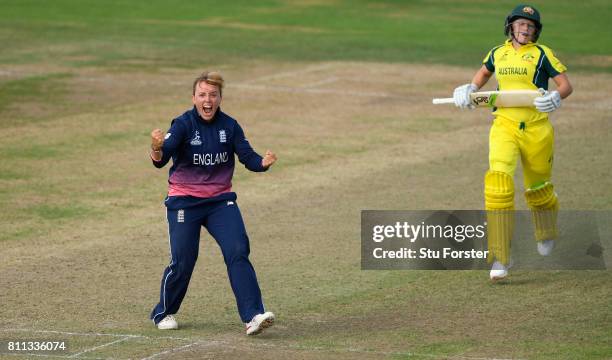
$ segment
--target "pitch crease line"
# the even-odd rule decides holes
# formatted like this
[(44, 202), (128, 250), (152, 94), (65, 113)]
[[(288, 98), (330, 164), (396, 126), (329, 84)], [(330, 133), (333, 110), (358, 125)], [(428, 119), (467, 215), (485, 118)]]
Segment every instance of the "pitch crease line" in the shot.
[[(158, 353), (149, 356), (145, 358), (140, 359), (143, 360), (148, 360), (156, 358), (160, 356), (161, 356), (172, 353), (179, 352), (195, 345), (201, 344), (200, 343), (200, 341), (196, 341), (196, 342), (185, 345), (168, 350)], [(217, 342), (213, 341), (209, 343), (204, 345), (207, 346), (212, 346), (217, 344)]]
[(124, 334), (102, 333), (83, 333), (62, 331), (48, 330), (17, 329), (0, 329), (0, 331), (9, 332), (22, 332), (45, 333), (50, 333), (66, 335), (83, 336), (101, 336), (124, 337), (136, 338), (155, 339), (162, 339), (179, 340), (188, 341), (194, 339), (187, 338), (168, 336), (150, 336), (135, 334)]
[(90, 348), (73, 355), (67, 357), (70, 358), (74, 358), (78, 357), (83, 354), (99, 349), (105, 347), (121, 342), (134, 338), (135, 337), (129, 336), (125, 336), (124, 338), (118, 339), (114, 341), (97, 346)]
[[(306, 351), (358, 353), (387, 355), (405, 355), (429, 357), (435, 358), (439, 355), (415, 353), (408, 351), (404, 352), (400, 351), (395, 352), (377, 351), (370, 351), (362, 349), (349, 348), (333, 349), (319, 348), (321, 347), (306, 348), (299, 346), (286, 346), (267, 343), (253, 344), (242, 344), (232, 345), (228, 344), (224, 341), (210, 340), (206, 340), (200, 339), (190, 344), (164, 351), (142, 359), (143, 360), (153, 359), (158, 356), (177, 351), (199, 344), (206, 346), (212, 346), (222, 344), (230, 348), (237, 349), (270, 348), (289, 350)], [(133, 334), (115, 334), (93, 333), (80, 333), (49, 330), (11, 329), (0, 329), (0, 331), (18, 331), (63, 334), (67, 335), (100, 336), (111, 336), (124, 338), (100, 346), (106, 346), (118, 342), (133, 338), (156, 339), (166, 339), (188, 341), (193, 341), (197, 339), (165, 336), (149, 336)], [(492, 358), (473, 356), (475, 357), (457, 355), (453, 356), (444, 356), (449, 359), (474, 360), (511, 360), (507, 358)], [(69, 358), (75, 355), (68, 356), (51, 356), (61, 358)], [(93, 359), (101, 359), (99, 358), (90, 358)], [(37, 354), (43, 356), (45, 354)]]

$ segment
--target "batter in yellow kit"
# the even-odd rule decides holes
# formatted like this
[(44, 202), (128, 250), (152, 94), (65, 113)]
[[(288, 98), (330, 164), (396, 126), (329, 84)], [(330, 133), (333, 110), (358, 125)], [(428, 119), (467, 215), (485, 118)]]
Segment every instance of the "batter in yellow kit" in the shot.
[[(547, 115), (561, 106), (561, 100), (572, 94), (572, 87), (565, 73), (567, 69), (556, 57), (551, 49), (536, 42), (542, 30), (540, 14), (533, 6), (519, 4), (506, 18), (505, 33), (508, 38), (503, 44), (493, 48), (483, 60), (483, 64), (470, 83), (456, 88), (453, 95), (456, 106), (463, 108), (472, 108), (469, 95), (483, 86), (494, 73), (498, 84), (498, 90), (541, 90), (542, 96), (535, 99), (533, 107), (507, 108), (493, 109), (495, 118), (489, 134), (489, 169), (485, 175), (484, 187), (485, 207), (487, 211), (489, 262), (493, 263), (490, 278), (495, 280), (507, 277), (510, 264), (510, 241), (512, 237), (514, 224), (514, 175), (519, 156), (523, 166), (526, 202), (532, 210), (536, 231), (535, 236), (540, 254), (547, 255), (551, 253), (557, 233), (556, 220), (558, 201), (551, 179), (553, 156), (554, 131)], [(548, 82), (552, 78), (558, 90), (548, 92)]]

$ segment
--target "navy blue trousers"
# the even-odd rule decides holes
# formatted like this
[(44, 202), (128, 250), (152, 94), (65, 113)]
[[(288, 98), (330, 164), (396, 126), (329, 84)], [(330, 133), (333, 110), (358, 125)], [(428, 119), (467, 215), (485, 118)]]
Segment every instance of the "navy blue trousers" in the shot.
[(240, 317), (243, 323), (247, 323), (256, 315), (265, 312), (259, 287), (254, 269), (248, 258), (250, 252), (249, 241), (241, 214), (233, 195), (233, 199), (208, 202), (193, 197), (169, 197), (166, 201), (170, 243), (171, 259), (170, 265), (164, 271), (161, 282), (160, 300), (151, 313), (150, 317), (156, 324), (167, 315), (177, 313), (187, 291), (188, 286), (198, 255), (201, 226), (205, 227), (220, 246), (227, 269), (231, 286), (235, 296)]

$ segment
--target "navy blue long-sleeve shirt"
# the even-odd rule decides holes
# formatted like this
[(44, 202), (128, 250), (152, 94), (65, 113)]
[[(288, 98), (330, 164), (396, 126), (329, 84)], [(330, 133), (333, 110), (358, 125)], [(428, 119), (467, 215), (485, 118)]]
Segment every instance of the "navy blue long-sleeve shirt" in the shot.
[(163, 155), (160, 161), (152, 160), (155, 166), (162, 169), (172, 157), (173, 164), (169, 171), (169, 196), (191, 196), (199, 198), (224, 198), (223, 195), (231, 192), (233, 174), (235, 165), (234, 154), (238, 156), (239, 161), (249, 170), (259, 172), (268, 170), (262, 164), (262, 157), (255, 152), (245, 137), (243, 130), (236, 120), (224, 113), (219, 108), (211, 122), (207, 122), (201, 118), (194, 106), (191, 110), (187, 111), (172, 121), (171, 126), (166, 135), (162, 149)]

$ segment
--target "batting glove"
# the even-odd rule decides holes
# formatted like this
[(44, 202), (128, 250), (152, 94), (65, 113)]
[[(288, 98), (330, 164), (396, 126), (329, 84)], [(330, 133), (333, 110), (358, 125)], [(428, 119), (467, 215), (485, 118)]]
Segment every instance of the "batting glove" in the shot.
[(539, 90), (544, 94), (540, 97), (534, 99), (534, 104), (537, 110), (544, 113), (548, 113), (557, 110), (561, 105), (561, 97), (558, 91), (551, 91), (551, 92), (541, 89)]
[(467, 84), (460, 86), (455, 89), (453, 95), (454, 102), (457, 107), (464, 109), (466, 108), (473, 109), (475, 106), (471, 103), (470, 94), (478, 89), (475, 84)]

